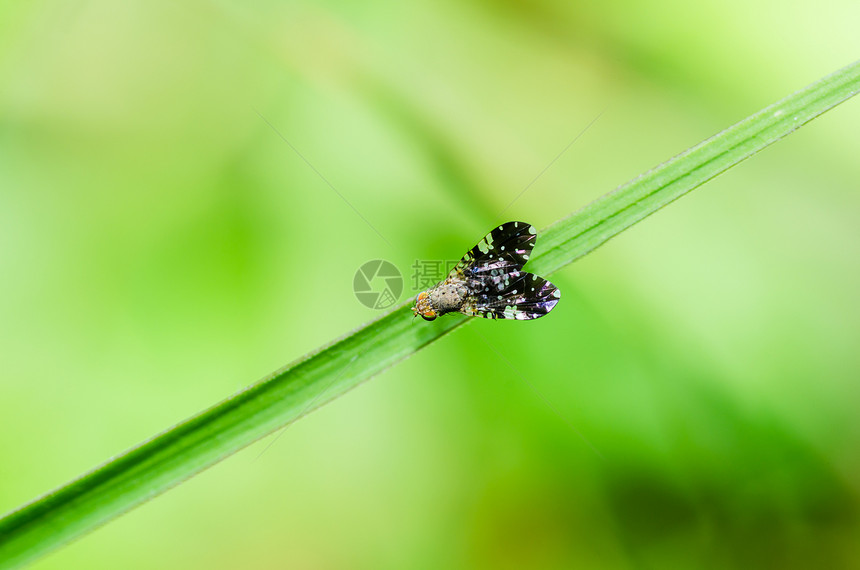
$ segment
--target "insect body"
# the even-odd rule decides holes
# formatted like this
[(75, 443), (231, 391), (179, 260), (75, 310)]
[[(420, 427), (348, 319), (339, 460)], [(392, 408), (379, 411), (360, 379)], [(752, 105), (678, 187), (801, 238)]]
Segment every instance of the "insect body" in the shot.
[(539, 318), (553, 309), (560, 299), (560, 292), (553, 284), (538, 276), (521, 270), (533, 250), (537, 232), (532, 225), (522, 222), (508, 222), (495, 228), (465, 255), (444, 280), (428, 290), (419, 293), (412, 311), (429, 321), (450, 312), (459, 312), (471, 316), (523, 320)]

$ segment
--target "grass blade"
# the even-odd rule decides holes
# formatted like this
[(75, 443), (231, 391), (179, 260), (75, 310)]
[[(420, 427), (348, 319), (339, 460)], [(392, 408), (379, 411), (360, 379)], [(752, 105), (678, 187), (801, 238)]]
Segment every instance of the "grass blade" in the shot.
[[(0, 567), (11, 567), (28, 562), (98, 527), (340, 395), (466, 322), (465, 317), (453, 316), (414, 326), (407, 303), (211, 408), (170, 429), (61, 488), (0, 519)], [(574, 261), (647, 216), (776, 141), (860, 91), (860, 61), (837, 72), (767, 108), (610, 193), (544, 231), (529, 270), (547, 275)]]

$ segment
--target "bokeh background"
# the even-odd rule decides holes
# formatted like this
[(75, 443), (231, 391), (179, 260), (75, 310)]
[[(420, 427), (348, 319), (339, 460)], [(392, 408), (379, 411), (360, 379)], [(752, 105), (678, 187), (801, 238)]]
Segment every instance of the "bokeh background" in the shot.
[[(860, 53), (860, 4), (853, 0), (792, 4), (781, 0), (452, 2), (216, 2), (6, 2), (0, 9), (0, 509), (12, 510), (379, 314), (353, 298), (353, 273), (368, 259), (390, 259), (408, 276), (415, 259), (456, 259), (494, 224), (516, 218), (542, 227), (761, 108), (854, 60)], [(565, 295), (551, 316), (531, 323), (475, 321), (289, 428), (268, 450), (266, 439), (37, 564), (33, 568), (367, 568), (860, 568), (860, 301), (860, 160), (860, 101), (850, 101), (552, 276)], [(599, 118), (508, 210), (502, 212), (592, 120)]]

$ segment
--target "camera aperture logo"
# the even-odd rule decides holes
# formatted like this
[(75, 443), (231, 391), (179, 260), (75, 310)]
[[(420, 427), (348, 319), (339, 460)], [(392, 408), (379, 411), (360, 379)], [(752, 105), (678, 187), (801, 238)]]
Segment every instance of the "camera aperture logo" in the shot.
[(396, 266), (385, 260), (373, 260), (365, 263), (356, 271), (353, 283), (353, 288), (356, 299), (368, 308), (375, 309), (386, 309), (394, 305), (399, 299), (403, 291), (403, 278)]

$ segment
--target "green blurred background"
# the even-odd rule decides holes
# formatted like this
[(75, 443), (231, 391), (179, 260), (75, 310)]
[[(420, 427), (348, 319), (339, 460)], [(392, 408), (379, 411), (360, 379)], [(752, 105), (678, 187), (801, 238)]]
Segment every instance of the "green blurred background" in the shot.
[[(0, 10), (0, 511), (8, 511), (233, 393), (278, 367), (379, 315), (353, 298), (352, 275), (367, 259), (388, 258), (408, 276), (414, 259), (456, 259), (496, 223), (517, 218), (541, 227), (761, 108), (854, 60), (860, 53), (860, 5), (854, 0), (791, 5), (779, 0), (564, 2), (494, 2), (105, 2), (8, 2)], [(850, 101), (553, 276), (564, 297), (550, 317), (532, 323), (475, 321), (291, 427), (263, 455), (266, 439), (37, 564), (34, 568), (386, 568), (860, 568), (860, 301), (860, 160), (860, 101)], [(384, 241), (265, 123), (270, 122), (385, 237)], [(503, 209), (600, 113), (600, 119), (502, 215)]]

